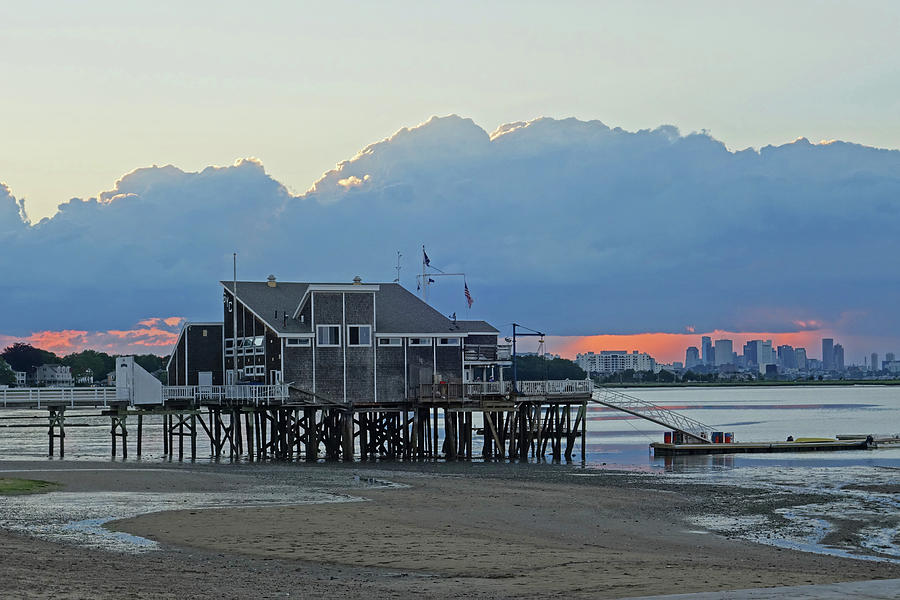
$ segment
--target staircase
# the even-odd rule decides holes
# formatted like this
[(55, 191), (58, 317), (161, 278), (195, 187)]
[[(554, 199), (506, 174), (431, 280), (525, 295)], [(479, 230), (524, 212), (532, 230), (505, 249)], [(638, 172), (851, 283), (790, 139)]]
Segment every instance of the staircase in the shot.
[(713, 429), (709, 426), (675, 411), (667, 409), (646, 401), (612, 389), (600, 387), (595, 387), (592, 394), (591, 402), (622, 411), (637, 417), (645, 419), (690, 437), (701, 443), (711, 443), (708, 433)]

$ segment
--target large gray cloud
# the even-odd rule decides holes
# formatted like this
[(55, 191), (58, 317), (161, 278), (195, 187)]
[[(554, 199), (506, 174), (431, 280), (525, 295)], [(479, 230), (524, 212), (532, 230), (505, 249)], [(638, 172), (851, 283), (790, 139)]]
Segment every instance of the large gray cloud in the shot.
[[(543, 119), (505, 125), (490, 135), (470, 120), (451, 116), (401, 131), (328, 172), (305, 194), (295, 198), (254, 160), (192, 174), (170, 167), (140, 169), (127, 175), (97, 199), (68, 201), (55, 216), (28, 227), (22, 220), (20, 203), (0, 187), (0, 237), (5, 251), (0, 259), (6, 284), (0, 333), (21, 334), (37, 329), (76, 327), (92, 329), (127, 326), (148, 315), (214, 318), (220, 312), (216, 280), (230, 277), (231, 251), (239, 251), (241, 277), (348, 281), (357, 273), (367, 280), (392, 280), (396, 250), (405, 254), (404, 282), (411, 287), (423, 242), (434, 262), (447, 271), (466, 271), (476, 304), (472, 314), (503, 324), (515, 319), (561, 334), (696, 330), (791, 330), (795, 320), (848, 323), (861, 334), (897, 330), (900, 287), (893, 282), (900, 227), (900, 153), (841, 142), (814, 145), (803, 139), (781, 146), (733, 152), (707, 134), (682, 135), (671, 126), (631, 133), (593, 121)], [(443, 279), (435, 287), (435, 301), (442, 310), (464, 312), (459, 284)]]

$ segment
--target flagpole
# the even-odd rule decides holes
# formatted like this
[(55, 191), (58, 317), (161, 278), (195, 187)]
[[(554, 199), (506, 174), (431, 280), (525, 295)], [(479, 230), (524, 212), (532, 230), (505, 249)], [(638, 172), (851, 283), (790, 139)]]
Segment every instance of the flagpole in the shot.
[(422, 289), (422, 298), (427, 304), (427, 290), (426, 267), (426, 262), (425, 257), (427, 256), (425, 251), (425, 247), (423, 243), (422, 248), (423, 252), (422, 259), (422, 279), (421, 283)]

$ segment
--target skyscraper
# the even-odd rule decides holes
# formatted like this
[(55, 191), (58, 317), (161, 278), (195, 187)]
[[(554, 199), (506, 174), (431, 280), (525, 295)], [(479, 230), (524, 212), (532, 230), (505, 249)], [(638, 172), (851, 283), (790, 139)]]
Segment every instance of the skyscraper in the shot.
[(801, 370), (805, 370), (808, 368), (807, 359), (807, 354), (805, 348), (796, 348), (794, 352), (795, 353), (796, 367)]
[(743, 348), (744, 364), (745, 368), (752, 368), (758, 365), (758, 356), (759, 352), (758, 347), (761, 341), (757, 340), (753, 340), (746, 342)]
[(889, 352), (885, 354), (885, 361), (889, 362), (893, 362), (895, 359), (895, 355), (893, 352)]
[(871, 355), (871, 360), (870, 371), (875, 372), (880, 370), (880, 366), (878, 363), (878, 354), (873, 352)]
[(834, 369), (834, 342), (832, 338), (822, 338), (822, 357), (823, 369), (826, 371), (830, 371)]
[(758, 364), (760, 373), (766, 373), (766, 366), (775, 364), (774, 354), (773, 352), (771, 340), (766, 340), (764, 341), (759, 341), (757, 345), (758, 353), (757, 365)]
[(784, 369), (792, 369), (797, 368), (795, 351), (793, 347), (789, 345), (782, 345), (777, 347), (777, 364)]
[(844, 360), (844, 350), (842, 344), (835, 344), (833, 348), (833, 370), (841, 372), (845, 369)]
[(730, 339), (721, 339), (716, 341), (714, 350), (715, 362), (716, 366), (731, 364), (733, 363), (732, 357), (733, 353), (733, 341)]
[(694, 346), (691, 346), (686, 349), (685, 360), (685, 368), (689, 369), (700, 364), (700, 357), (698, 348)]
[(711, 355), (712, 351), (712, 342), (710, 336), (704, 336), (701, 338), (702, 360), (703, 364), (713, 364)]

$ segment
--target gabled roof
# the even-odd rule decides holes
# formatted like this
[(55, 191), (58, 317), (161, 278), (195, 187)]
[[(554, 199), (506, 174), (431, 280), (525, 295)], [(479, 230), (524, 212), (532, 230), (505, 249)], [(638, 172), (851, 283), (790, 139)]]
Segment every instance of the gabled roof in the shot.
[(457, 320), (457, 324), (461, 331), (468, 333), (499, 334), (499, 330), (494, 327), (487, 322), (482, 320)]
[[(374, 293), (376, 309), (376, 334), (464, 334), (470, 331), (498, 331), (483, 321), (459, 321), (454, 325), (453, 321), (436, 310), (397, 283), (380, 283), (375, 285), (363, 285), (360, 291)], [(236, 292), (238, 299), (242, 302), (272, 329), (279, 334), (312, 333), (311, 323), (291, 318), (308, 290), (328, 286), (343, 288), (346, 284), (278, 282), (275, 287), (268, 286), (266, 282), (250, 282), (238, 281)], [(221, 285), (227, 290), (232, 291), (233, 282), (221, 281)], [(287, 320), (283, 315), (287, 312)]]
[(224, 333), (224, 324), (221, 322), (194, 322), (184, 321), (182, 325), (177, 338), (168, 359), (165, 369), (168, 371), (170, 365), (175, 356), (179, 344), (189, 327), (200, 325), (210, 327), (222, 327)]

